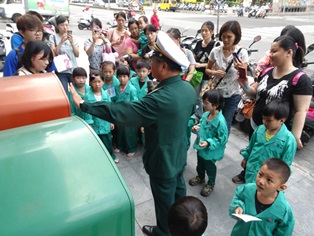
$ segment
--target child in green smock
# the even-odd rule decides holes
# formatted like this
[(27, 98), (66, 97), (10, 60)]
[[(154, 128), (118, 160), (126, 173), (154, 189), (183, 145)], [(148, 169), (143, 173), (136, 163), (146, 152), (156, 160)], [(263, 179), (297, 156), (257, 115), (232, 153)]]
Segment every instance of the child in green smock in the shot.
[(111, 98), (115, 97), (115, 87), (120, 85), (120, 83), (116, 76), (115, 75), (115, 65), (113, 62), (109, 61), (104, 61), (102, 64), (102, 73), (104, 77), (104, 82), (103, 89), (107, 92), (110, 97)]
[[(240, 152), (244, 158), (242, 161), (241, 165), (244, 169), (244, 181), (247, 183), (254, 183), (256, 175), (261, 165), (267, 158), (272, 157), (280, 158), (290, 166), (292, 165), (297, 148), (297, 144), (295, 138), (291, 132), (289, 131), (284, 123), (289, 115), (289, 106), (287, 102), (277, 100), (273, 100), (266, 105), (262, 111), (263, 124), (258, 127), (253, 134), (250, 140), (248, 147)], [(233, 182), (240, 183), (242, 172), (241, 174), (233, 177)]]
[[(81, 67), (77, 67), (73, 70), (72, 75), (72, 82), (73, 86), (78, 94), (80, 95), (83, 100), (86, 100), (86, 93), (90, 90), (90, 86), (86, 84), (87, 74), (85, 69)], [(87, 115), (87, 113), (81, 111), (81, 109), (77, 108), (73, 102), (72, 97), (72, 96), (69, 92), (69, 98), (72, 115), (75, 116), (75, 115), (85, 120)]]
[(228, 130), (225, 118), (222, 114), (221, 110), (223, 106), (223, 97), (219, 94), (218, 90), (210, 90), (205, 92), (202, 98), (203, 100), (203, 105), (205, 112), (202, 116), (198, 125), (193, 126), (192, 131), (198, 134), (193, 147), (197, 150), (197, 176), (189, 181), (190, 186), (194, 186), (205, 182), (205, 171), (208, 176), (208, 182), (201, 191), (201, 195), (207, 197), (211, 194), (214, 188), (216, 176), (217, 169), (215, 162), (222, 159), (224, 155), (225, 146), (228, 140)]
[(137, 62), (136, 69), (137, 76), (133, 77), (130, 79), (130, 83), (134, 86), (137, 91), (138, 100), (139, 99), (140, 99), (147, 95), (148, 92), (147, 83), (149, 80), (148, 76), (150, 73), (151, 68), (148, 62), (144, 60), (141, 60)]
[[(271, 236), (276, 235), (291, 236), (293, 231), (295, 221), (292, 210), (286, 199), (283, 191), (287, 188), (286, 183), (291, 173), (290, 168), (284, 161), (278, 158), (268, 158), (262, 165), (257, 175), (255, 182), (239, 186), (236, 191), (229, 209), (229, 213), (232, 218), (238, 218), (238, 219), (231, 233), (232, 236), (252, 235)], [(258, 218), (260, 220), (246, 222), (240, 218), (244, 214), (250, 215)]]
[[(138, 138), (137, 137), (137, 133), (138, 127), (128, 127), (121, 124), (116, 124), (117, 143), (117, 147), (113, 152), (118, 153), (122, 150), (126, 152), (128, 157), (133, 157), (137, 149)], [(116, 86), (115, 89), (116, 95), (112, 100), (117, 103), (120, 102), (127, 101), (129, 102), (138, 101), (137, 92), (133, 85), (129, 82), (130, 74), (129, 67), (121, 65), (117, 69), (116, 73), (118, 78), (120, 82), (120, 86)]]
[[(104, 120), (91, 115), (88, 115), (88, 116), (85, 121), (89, 124), (90, 124), (105, 146), (115, 162), (117, 163), (120, 161), (115, 156), (112, 145), (112, 137), (111, 130), (115, 129), (114, 128), (114, 125)], [(95, 70), (94, 73), (90, 75), (90, 83), (91, 89), (87, 92), (86, 97), (86, 101), (91, 102), (105, 101), (109, 101), (110, 103), (111, 99), (110, 96), (102, 89), (104, 82), (104, 78), (100, 71), (98, 74)]]

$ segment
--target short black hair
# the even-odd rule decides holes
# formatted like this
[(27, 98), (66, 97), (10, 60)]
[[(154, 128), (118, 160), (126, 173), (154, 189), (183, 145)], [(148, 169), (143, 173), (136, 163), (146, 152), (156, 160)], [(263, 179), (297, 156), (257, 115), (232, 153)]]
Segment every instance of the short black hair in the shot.
[(157, 32), (157, 30), (155, 26), (151, 24), (148, 24), (144, 29), (144, 33), (146, 36), (147, 31), (156, 32)]
[(139, 27), (138, 21), (136, 19), (132, 18), (130, 18), (128, 22), (128, 27), (129, 29), (131, 25), (134, 24), (135, 24)]
[(288, 180), (291, 174), (291, 170), (287, 163), (282, 160), (283, 159), (275, 158), (268, 158), (267, 160), (263, 162), (262, 166), (265, 165), (266, 165), (269, 170), (275, 171), (281, 174), (282, 183), (286, 183)]
[(168, 29), (166, 33), (168, 34), (172, 34), (171, 35), (173, 38), (178, 40), (181, 39), (181, 33), (179, 29), (177, 28), (172, 28)]
[(130, 71), (129, 67), (124, 65), (120, 65), (117, 69), (116, 73), (117, 77), (121, 75), (126, 75), (130, 77)]
[(203, 94), (202, 99), (204, 101), (206, 99), (211, 103), (215, 105), (217, 105), (217, 110), (220, 111), (223, 107), (224, 103), (224, 99), (222, 95), (220, 94), (218, 90), (208, 90)]
[(136, 69), (141, 69), (146, 68), (148, 70), (152, 69), (151, 68), (151, 67), (147, 60), (139, 60), (136, 65)]
[(114, 63), (111, 61), (105, 61), (101, 63), (101, 67), (103, 70), (104, 66), (111, 65), (114, 71), (116, 70), (116, 66), (115, 63)]
[(49, 64), (47, 65), (46, 70), (49, 71), (51, 67), (53, 59), (53, 55), (51, 50), (49, 46), (48, 46), (46, 42), (38, 40), (33, 40), (29, 42), (28, 42), (26, 46), (23, 54), (20, 59), (21, 64), (28, 70), (29, 70), (29, 68), (33, 67), (32, 63), (31, 58), (37, 54), (44, 52), (43, 57), (44, 58), (48, 57)]
[(105, 80), (103, 74), (100, 70), (94, 70), (93, 72), (89, 74), (89, 83), (91, 83), (97, 76), (101, 76), (100, 77), (102, 80), (103, 81)]
[(81, 67), (77, 67), (73, 70), (72, 74), (72, 78), (73, 78), (77, 76), (83, 76), (87, 77), (87, 73), (85, 69)]
[(38, 17), (41, 22), (44, 22), (44, 20), (41, 14), (40, 15), (37, 11), (31, 10), (27, 11), (26, 14), (28, 14)]
[(208, 216), (206, 208), (202, 201), (195, 197), (191, 196), (186, 196), (176, 201), (170, 208), (168, 214), (168, 227), (170, 232), (172, 236), (201, 236), (205, 232), (208, 222)]
[(94, 25), (93, 24), (97, 25), (100, 29), (102, 29), (102, 25), (101, 21), (97, 18), (92, 18), (91, 23), (90, 21), (90, 26)]
[(143, 15), (139, 17), (138, 20), (140, 19), (144, 19), (142, 20), (146, 23), (148, 23), (148, 18), (144, 15)]
[(275, 99), (268, 103), (262, 110), (262, 116), (268, 117), (273, 116), (276, 120), (285, 119), (283, 118), (287, 119), (289, 115), (289, 103), (286, 101)]
[(219, 33), (219, 40), (222, 41), (222, 34), (230, 30), (235, 36), (234, 46), (235, 45), (236, 45), (240, 42), (242, 35), (241, 31), (241, 27), (238, 21), (226, 21), (221, 27)]

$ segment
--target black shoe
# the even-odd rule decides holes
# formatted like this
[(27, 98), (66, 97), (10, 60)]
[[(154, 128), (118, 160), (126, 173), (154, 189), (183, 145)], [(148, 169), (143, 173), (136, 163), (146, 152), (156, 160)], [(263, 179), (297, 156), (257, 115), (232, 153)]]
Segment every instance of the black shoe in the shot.
[(144, 225), (142, 228), (142, 231), (145, 235), (150, 236), (155, 236), (156, 234), (154, 233), (154, 229), (157, 227), (155, 226)]

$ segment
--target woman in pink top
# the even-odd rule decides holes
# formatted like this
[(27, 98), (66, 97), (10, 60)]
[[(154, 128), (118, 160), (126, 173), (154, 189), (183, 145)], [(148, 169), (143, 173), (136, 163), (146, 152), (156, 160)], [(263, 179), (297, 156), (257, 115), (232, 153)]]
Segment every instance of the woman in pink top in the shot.
[(128, 32), (130, 31), (125, 30), (124, 26), (126, 21), (126, 16), (124, 12), (120, 12), (116, 14), (117, 27), (108, 31), (108, 38), (110, 41), (112, 45), (115, 50), (119, 55), (119, 57), (122, 57), (124, 55), (125, 51), (125, 42), (127, 38), (129, 38), (130, 33)]
[(136, 54), (139, 48), (139, 44), (138, 40), (140, 35), (139, 34), (139, 26), (138, 21), (134, 20), (136, 19), (131, 18), (129, 21), (128, 26), (129, 29), (131, 34), (129, 38), (126, 39), (125, 44), (125, 54), (127, 54), (131, 56), (132, 58), (132, 67), (133, 71), (136, 67), (137, 60), (141, 59), (140, 58), (140, 56)]

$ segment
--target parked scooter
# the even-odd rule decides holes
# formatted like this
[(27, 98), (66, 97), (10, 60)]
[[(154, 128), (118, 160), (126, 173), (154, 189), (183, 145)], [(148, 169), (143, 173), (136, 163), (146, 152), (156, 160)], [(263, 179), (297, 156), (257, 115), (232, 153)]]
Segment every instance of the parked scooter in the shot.
[[(183, 36), (181, 39), (181, 46), (187, 49), (192, 50), (194, 49), (198, 41), (202, 40), (202, 38), (200, 34), (201, 34), (201, 30), (200, 29), (198, 30), (197, 31), (195, 36)], [(182, 32), (183, 33), (187, 31), (187, 29)]]
[(255, 17), (257, 12), (257, 9), (256, 8), (252, 8), (249, 12), (248, 14), (248, 18)]
[(4, 64), (4, 62), (6, 58), (6, 52), (5, 39), (10, 39), (10, 37), (8, 36), (4, 36), (1, 32), (0, 34), (0, 72), (4, 71), (3, 70)]

